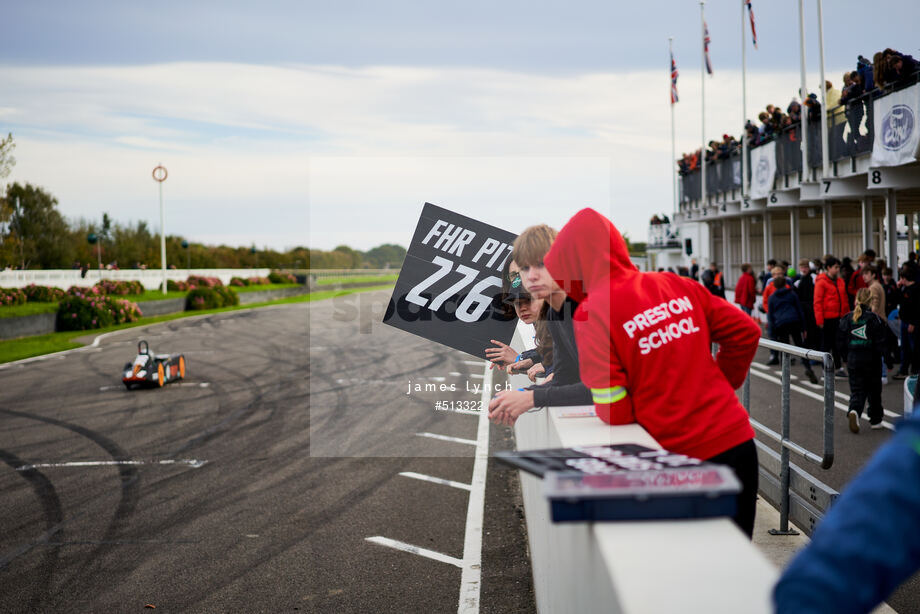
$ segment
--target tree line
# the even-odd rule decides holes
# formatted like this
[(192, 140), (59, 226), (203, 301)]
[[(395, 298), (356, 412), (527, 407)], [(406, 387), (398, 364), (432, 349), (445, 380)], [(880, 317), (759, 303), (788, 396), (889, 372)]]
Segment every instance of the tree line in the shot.
[[(58, 210), (58, 200), (46, 190), (29, 184), (12, 183), (7, 185), (0, 201), (0, 269), (59, 269), (85, 266), (93, 270), (100, 265), (115, 265), (121, 269), (139, 267), (160, 268), (160, 239), (145, 221), (125, 224), (113, 221), (107, 213), (98, 221), (83, 219), (68, 221)], [(399, 245), (385, 244), (364, 252), (342, 245), (330, 251), (298, 247), (285, 251), (226, 245), (213, 246), (189, 241), (180, 236), (166, 235), (167, 264), (180, 268), (344, 268), (400, 268), (407, 251)], [(4, 144), (12, 141), (0, 140), (0, 168), (3, 164)]]

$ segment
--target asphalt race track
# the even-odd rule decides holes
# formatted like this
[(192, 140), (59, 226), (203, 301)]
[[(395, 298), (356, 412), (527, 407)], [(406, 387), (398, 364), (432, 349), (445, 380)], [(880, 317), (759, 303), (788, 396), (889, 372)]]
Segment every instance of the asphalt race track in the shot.
[[(469, 486), (475, 446), (416, 434), (425, 433), (476, 441), (478, 415), (434, 411), (434, 401), (445, 399), (476, 401), (480, 396), (464, 392), (406, 394), (410, 381), (482, 382), (483, 362), (377, 323), (389, 294), (375, 292), (336, 299), (185, 319), (105, 336), (97, 347), (0, 367), (0, 612), (142, 612), (149, 603), (161, 612), (457, 612), (462, 570), (449, 561), (463, 558), (469, 491), (416, 477), (421, 474)], [(481, 606), (483, 612), (531, 612), (534, 608), (522, 517), (513, 473), (489, 463), (486, 491)], [(119, 374), (143, 337), (157, 353), (184, 352), (188, 362), (187, 380), (160, 389), (125, 391)], [(368, 541), (372, 536), (398, 541), (443, 555), (440, 561)], [(490, 428), (491, 448), (512, 446), (508, 428)]]

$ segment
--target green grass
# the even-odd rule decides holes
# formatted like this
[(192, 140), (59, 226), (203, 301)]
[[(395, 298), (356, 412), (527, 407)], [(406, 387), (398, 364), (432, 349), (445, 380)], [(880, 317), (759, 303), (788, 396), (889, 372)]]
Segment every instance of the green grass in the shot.
[(244, 286), (241, 287), (237, 286), (228, 286), (238, 293), (245, 293), (259, 291), (283, 289), (292, 288), (303, 287), (302, 284), (280, 283), (282, 284), (268, 284)]
[(396, 281), (398, 277), (398, 274), (391, 274), (393, 275), (375, 276), (364, 276), (342, 277), (330, 277), (322, 278), (317, 280), (317, 285), (330, 285), (344, 283), (359, 283), (379, 281), (381, 282)]
[(185, 298), (187, 292), (177, 291), (169, 291), (164, 295), (161, 290), (147, 290), (142, 294), (126, 295), (122, 296), (114, 295), (114, 298), (126, 299), (133, 302), (163, 300)]
[(136, 322), (101, 329), (61, 332), (10, 340), (0, 341), (0, 363), (3, 363), (80, 347), (85, 344), (74, 340), (83, 337), (94, 337), (107, 332), (165, 322), (187, 317), (274, 305), (315, 301), (355, 293), (390, 288), (390, 284), (375, 287), (317, 292), (271, 301), (267, 301), (253, 304), (198, 311), (189, 311), (159, 316), (145, 317)]
[(44, 303), (36, 302), (28, 302), (22, 305), (6, 306), (0, 307), (0, 318), (17, 317), (27, 316), (45, 313), (53, 313), (57, 311), (58, 307), (58, 302), (48, 302)]

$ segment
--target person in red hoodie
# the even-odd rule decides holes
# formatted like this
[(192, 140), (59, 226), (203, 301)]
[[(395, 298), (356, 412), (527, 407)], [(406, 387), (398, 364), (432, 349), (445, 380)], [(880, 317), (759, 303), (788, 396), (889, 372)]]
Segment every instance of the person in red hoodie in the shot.
[(741, 266), (742, 273), (737, 282), (735, 290), (735, 302), (740, 306), (743, 311), (749, 315), (752, 313), (755, 301), (756, 289), (756, 280), (753, 273), (751, 264), (746, 263)]
[[(593, 209), (583, 209), (564, 226), (543, 262), (554, 280), (579, 306), (573, 318), (582, 380), (591, 390), (598, 417), (610, 425), (638, 422), (664, 449), (732, 467), (743, 487), (734, 521), (750, 537), (753, 531), (758, 477), (758, 467), (753, 428), (734, 391), (743, 383), (758, 346), (760, 330), (756, 323), (733, 305), (710, 294), (702, 285), (669, 273), (642, 273), (631, 263), (625, 241), (611, 222)], [(711, 343), (719, 343), (719, 352), (713, 359)]]
[(817, 327), (822, 330), (822, 351), (827, 352), (833, 355), (837, 377), (848, 377), (841, 367), (841, 357), (836, 345), (836, 336), (840, 317), (849, 312), (849, 303), (846, 285), (840, 274), (841, 262), (834, 256), (828, 255), (824, 261), (825, 271), (819, 274), (815, 282), (814, 295), (814, 314)]

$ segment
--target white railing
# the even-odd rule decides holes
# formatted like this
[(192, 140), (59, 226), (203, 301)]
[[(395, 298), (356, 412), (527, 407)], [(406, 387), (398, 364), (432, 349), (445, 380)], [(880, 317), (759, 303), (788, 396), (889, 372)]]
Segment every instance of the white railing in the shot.
[[(65, 290), (71, 286), (89, 287), (101, 279), (121, 281), (140, 281), (146, 290), (158, 289), (162, 281), (162, 269), (89, 270), (81, 277), (81, 270), (74, 270), (14, 270), (0, 271), (0, 287), (20, 288), (33, 284), (57, 287)], [(259, 269), (170, 269), (166, 271), (168, 280), (183, 281), (191, 275), (219, 278), (226, 286), (232, 277), (267, 277), (271, 269), (261, 268)]]
[[(541, 480), (522, 471), (521, 478), (537, 605), (539, 613), (595, 612), (636, 614), (652, 612), (771, 613), (770, 593), (779, 573), (728, 518), (638, 522), (552, 523)], [(531, 449), (633, 443), (661, 448), (638, 424), (610, 427), (594, 417), (564, 417), (576, 408), (548, 408), (522, 415), (514, 426), (517, 449)], [(532, 345), (532, 334), (519, 325), (512, 345), (517, 349)], [(512, 376), (512, 386), (521, 387), (530, 383), (525, 376)]]
[(681, 248), (680, 231), (680, 227), (675, 224), (664, 223), (660, 224), (649, 224), (647, 248), (657, 249), (670, 248)]

